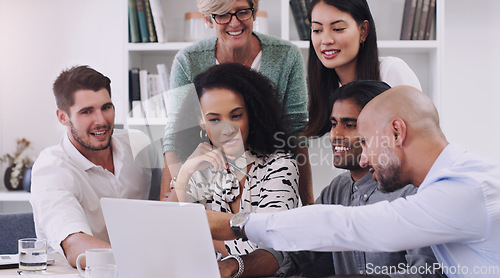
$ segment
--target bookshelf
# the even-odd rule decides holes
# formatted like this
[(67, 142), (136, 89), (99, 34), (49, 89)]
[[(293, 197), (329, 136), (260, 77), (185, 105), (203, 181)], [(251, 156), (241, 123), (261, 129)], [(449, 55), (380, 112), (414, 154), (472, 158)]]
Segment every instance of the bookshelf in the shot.
[(23, 191), (0, 191), (0, 213), (11, 213), (30, 212), (32, 211), (31, 206), (29, 202), (30, 197), (30, 193)]
[(9, 202), (7, 201), (18, 202), (29, 201), (30, 195), (30, 193), (23, 191), (12, 191), (10, 192), (0, 192), (0, 201), (3, 202)]
[[(405, 0), (386, 0), (382, 1), (368, 0), (377, 27), (378, 43), (380, 56), (396, 56), (402, 58), (416, 73), (422, 85), (423, 91), (431, 97), (439, 110), (440, 106), (440, 99), (439, 94), (441, 86), (440, 77), (444, 23), (444, 10), (445, 0), (437, 0), (436, 5), (435, 35), (436, 39), (424, 41), (416, 40), (401, 41), (399, 38)], [(169, 69), (175, 55), (180, 50), (192, 44), (191, 42), (183, 42), (184, 30), (184, 13), (197, 10), (195, 1), (160, 0), (165, 18), (165, 26), (168, 43), (126, 43), (126, 62), (127, 68), (123, 71), (125, 83), (123, 88), (128, 88), (128, 69), (135, 67), (147, 70), (152, 73), (156, 73), (156, 64), (165, 63)], [(309, 45), (308, 41), (298, 41), (298, 34), (288, 0), (260, 0), (260, 10), (268, 11), (269, 34), (291, 41), (300, 48), (306, 62)], [(132, 126), (141, 125), (144, 121), (140, 119), (127, 118), (126, 126)], [(148, 119), (148, 125), (161, 125), (165, 124), (165, 119)], [(127, 35), (123, 37), (128, 38), (128, 17), (125, 17), (124, 31)], [(128, 14), (127, 1), (123, 1), (123, 11)], [(400, 16), (396, 16), (394, 10), (398, 10)]]
[[(444, 33), (444, 12), (445, 0), (436, 0), (435, 40), (399, 40), (400, 36), (405, 0), (367, 0), (376, 24), (379, 52), (379, 56), (394, 56), (402, 58), (412, 69), (418, 77), (424, 92), (432, 98), (436, 106), (440, 112), (441, 66)], [(197, 10), (195, 1), (160, 0), (163, 7), (168, 43), (126, 43), (126, 59), (128, 67), (123, 71), (126, 82), (124, 88), (128, 88), (128, 68), (137, 67), (156, 73), (156, 64), (163, 63), (170, 67), (175, 55), (179, 50), (193, 43), (183, 42), (184, 22), (184, 13)], [(288, 0), (260, 0), (259, 9), (268, 12), (269, 34), (288, 40), (297, 45), (301, 50), (305, 63), (307, 63), (309, 41), (300, 41)], [(320, 159), (332, 154), (327, 136), (311, 141), (309, 150), (311, 161), (314, 190), (314, 195), (319, 196), (322, 188), (330, 183), (331, 179), (341, 172), (330, 165), (331, 159)], [(126, 127), (152, 132), (156, 144), (163, 136), (166, 119), (147, 119), (127, 118)], [(127, 24), (124, 24), (124, 32), (128, 33)], [(123, 12), (127, 12), (125, 4)]]

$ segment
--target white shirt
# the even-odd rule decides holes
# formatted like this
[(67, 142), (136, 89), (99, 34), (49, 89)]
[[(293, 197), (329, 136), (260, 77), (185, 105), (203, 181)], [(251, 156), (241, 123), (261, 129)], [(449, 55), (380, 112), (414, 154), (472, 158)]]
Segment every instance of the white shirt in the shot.
[[(259, 71), (260, 67), (262, 63), (262, 51), (260, 51), (253, 61), (251, 66), (250, 68), (256, 71)], [(217, 58), (216, 60), (216, 65), (219, 65), (220, 63)]]
[[(274, 214), (261, 213), (251, 215), (244, 229), (248, 238), (259, 245), (285, 251), (309, 250), (318, 251), (339, 251), (356, 250), (370, 252), (390, 252), (426, 246), (431, 246), (436, 257), (448, 277), (500, 277), (500, 166), (496, 163), (486, 160), (466, 151), (454, 144), (449, 144), (442, 152), (435, 162), (415, 195), (397, 199), (391, 202), (385, 201), (361, 207), (346, 207), (335, 205), (314, 205)], [(479, 275), (485, 269), (489, 269), (486, 275)]]
[(381, 82), (382, 80), (392, 87), (403, 85), (407, 85), (412, 86), (422, 91), (421, 85), (416, 75), (411, 69), (401, 58), (395, 57), (387, 56), (389, 57), (379, 57), (380, 67), (379, 66)]
[(155, 157), (149, 152), (148, 143), (148, 138), (142, 133), (135, 131), (114, 130), (111, 143), (113, 154), (114, 174), (100, 166), (95, 165), (82, 155), (73, 145), (65, 133), (60, 144), (47, 148), (41, 152), (33, 166), (30, 202), (33, 208), (36, 232), (38, 238), (46, 238), (49, 246), (54, 250), (63, 254), (60, 244), (70, 234), (82, 232), (108, 242), (109, 240), (100, 203), (100, 197), (143, 199), (148, 199), (152, 173), (151, 166), (157, 167)]

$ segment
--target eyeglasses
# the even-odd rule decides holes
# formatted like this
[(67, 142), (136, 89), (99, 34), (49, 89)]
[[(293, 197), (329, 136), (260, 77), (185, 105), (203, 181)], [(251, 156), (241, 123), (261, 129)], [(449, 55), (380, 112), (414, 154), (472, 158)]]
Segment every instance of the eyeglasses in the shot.
[(253, 16), (254, 10), (254, 8), (247, 8), (234, 12), (236, 13), (231, 13), (221, 14), (223, 15), (212, 14), (212, 18), (214, 19), (216, 23), (221, 24), (227, 24), (231, 21), (233, 16), (234, 16), (240, 21), (245, 21), (249, 19)]

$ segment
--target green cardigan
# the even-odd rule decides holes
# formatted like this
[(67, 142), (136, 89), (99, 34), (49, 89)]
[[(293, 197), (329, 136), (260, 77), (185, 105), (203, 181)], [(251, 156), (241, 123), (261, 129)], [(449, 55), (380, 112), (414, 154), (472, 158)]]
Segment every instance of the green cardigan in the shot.
[[(274, 37), (254, 32), (261, 44), (262, 52), (262, 61), (259, 72), (271, 80), (279, 91), (279, 98), (291, 124), (289, 131), (292, 135), (299, 136), (304, 130), (308, 120), (307, 105), (308, 98), (306, 84), (304, 64), (300, 51), (297, 46), (287, 41)], [(215, 52), (217, 37), (213, 37), (199, 42), (179, 51), (176, 55), (173, 62), (170, 78), (170, 88), (173, 89), (192, 83), (196, 75), (203, 72), (216, 64)], [(171, 90), (167, 99), (169, 103), (167, 108), (168, 116), (163, 145), (163, 152), (169, 151), (173, 150), (172, 134), (174, 133), (173, 126), (175, 122), (177, 113), (172, 111), (178, 110), (187, 90), (183, 89)]]

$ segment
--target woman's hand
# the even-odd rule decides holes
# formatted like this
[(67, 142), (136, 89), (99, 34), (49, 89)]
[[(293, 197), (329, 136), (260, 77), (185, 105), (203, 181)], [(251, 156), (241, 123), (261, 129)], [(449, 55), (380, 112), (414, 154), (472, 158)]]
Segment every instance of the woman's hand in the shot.
[(199, 144), (195, 150), (188, 158), (181, 168), (181, 171), (183, 171), (190, 175), (197, 171), (203, 170), (207, 168), (212, 165), (215, 171), (221, 171), (229, 168), (226, 159), (221, 151), (217, 148), (208, 143), (204, 142)]
[(221, 278), (228, 278), (232, 277), (232, 275), (237, 273), (239, 268), (238, 262), (234, 259), (230, 259), (220, 262), (218, 262), (219, 269), (220, 275), (221, 273)]
[(213, 165), (214, 171), (221, 171), (228, 168), (226, 160), (222, 152), (208, 143), (204, 142), (199, 144), (198, 146), (181, 167), (178, 173), (177, 179), (173, 186), (175, 193), (167, 197), (167, 200), (172, 201), (178, 201), (185, 202), (187, 197), (186, 194), (190, 187), (188, 183), (193, 173), (197, 171), (203, 170)]

